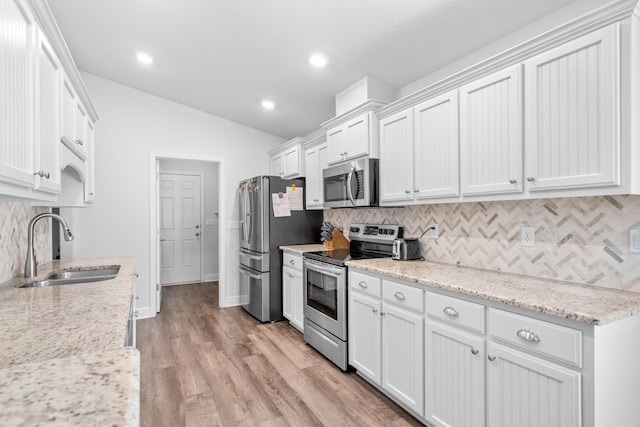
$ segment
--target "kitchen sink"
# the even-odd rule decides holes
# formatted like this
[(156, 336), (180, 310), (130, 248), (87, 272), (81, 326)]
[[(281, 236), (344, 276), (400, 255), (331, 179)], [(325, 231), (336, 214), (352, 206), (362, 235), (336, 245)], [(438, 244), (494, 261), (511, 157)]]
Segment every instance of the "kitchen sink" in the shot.
[(106, 268), (99, 268), (88, 270), (84, 270), (64, 271), (53, 274), (42, 280), (29, 283), (19, 286), (24, 288), (39, 287), (45, 287), (63, 285), (87, 283), (109, 280), (115, 278), (119, 271), (119, 267), (110, 267)]

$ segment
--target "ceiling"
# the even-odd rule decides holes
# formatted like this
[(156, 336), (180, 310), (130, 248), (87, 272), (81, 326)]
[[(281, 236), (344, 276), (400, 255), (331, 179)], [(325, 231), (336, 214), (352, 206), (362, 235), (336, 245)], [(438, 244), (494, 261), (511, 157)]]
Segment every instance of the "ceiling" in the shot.
[[(573, 0), (248, 0), (47, 0), (79, 69), (123, 84), (287, 139), (308, 134), (335, 115), (335, 94), (367, 75), (398, 89), (478, 49), (567, 4)], [(318, 50), (329, 57), (330, 62), (325, 69), (314, 69), (306, 61), (309, 54)], [(152, 66), (143, 66), (134, 58), (137, 51), (146, 51), (155, 59)], [(264, 110), (259, 104), (263, 98), (271, 99), (277, 104), (273, 111)]]

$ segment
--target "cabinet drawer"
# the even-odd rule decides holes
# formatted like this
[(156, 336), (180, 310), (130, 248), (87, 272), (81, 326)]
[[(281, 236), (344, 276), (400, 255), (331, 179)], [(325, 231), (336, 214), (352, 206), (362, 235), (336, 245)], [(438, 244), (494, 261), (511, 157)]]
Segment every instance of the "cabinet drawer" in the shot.
[(501, 340), (540, 354), (546, 355), (559, 360), (567, 362), (578, 367), (582, 367), (582, 331), (574, 329), (496, 309), (490, 308), (488, 312), (488, 331), (491, 336)]
[(426, 313), (431, 317), (483, 334), (485, 333), (485, 306), (456, 298), (431, 292), (426, 292), (425, 303)]
[(349, 285), (351, 289), (371, 296), (377, 298), (381, 298), (381, 280), (382, 279), (365, 274), (355, 271), (350, 271), (350, 276)]
[(396, 305), (414, 310), (420, 313), (424, 313), (424, 290), (388, 280), (383, 280), (382, 295), (383, 299)]
[(303, 266), (303, 260), (301, 255), (291, 253), (287, 252), (283, 252), (283, 266), (289, 267), (302, 272)]

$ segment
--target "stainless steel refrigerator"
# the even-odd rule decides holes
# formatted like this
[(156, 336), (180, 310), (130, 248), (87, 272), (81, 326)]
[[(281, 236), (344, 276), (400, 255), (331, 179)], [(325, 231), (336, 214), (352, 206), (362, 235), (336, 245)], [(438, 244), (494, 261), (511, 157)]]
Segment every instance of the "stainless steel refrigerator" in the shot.
[(303, 210), (291, 210), (291, 216), (276, 217), (274, 213), (272, 195), (286, 194), (288, 186), (302, 192), (306, 191), (304, 178), (285, 180), (275, 176), (259, 176), (239, 182), (240, 237), (239, 264), (240, 291), (246, 301), (242, 306), (248, 312), (262, 322), (282, 320), (282, 253), (278, 247), (282, 245), (320, 243), (320, 228), (323, 216), (322, 210), (307, 210), (302, 195)]

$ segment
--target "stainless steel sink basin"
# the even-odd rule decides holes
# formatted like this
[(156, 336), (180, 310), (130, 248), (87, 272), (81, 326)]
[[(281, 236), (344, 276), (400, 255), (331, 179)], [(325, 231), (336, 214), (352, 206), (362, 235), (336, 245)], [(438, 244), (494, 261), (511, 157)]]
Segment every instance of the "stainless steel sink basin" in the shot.
[(110, 267), (106, 268), (98, 268), (89, 270), (71, 271), (64, 271), (53, 274), (45, 279), (20, 286), (24, 288), (37, 287), (47, 287), (52, 286), (73, 284), (88, 283), (109, 280), (115, 278), (119, 271), (119, 267)]

